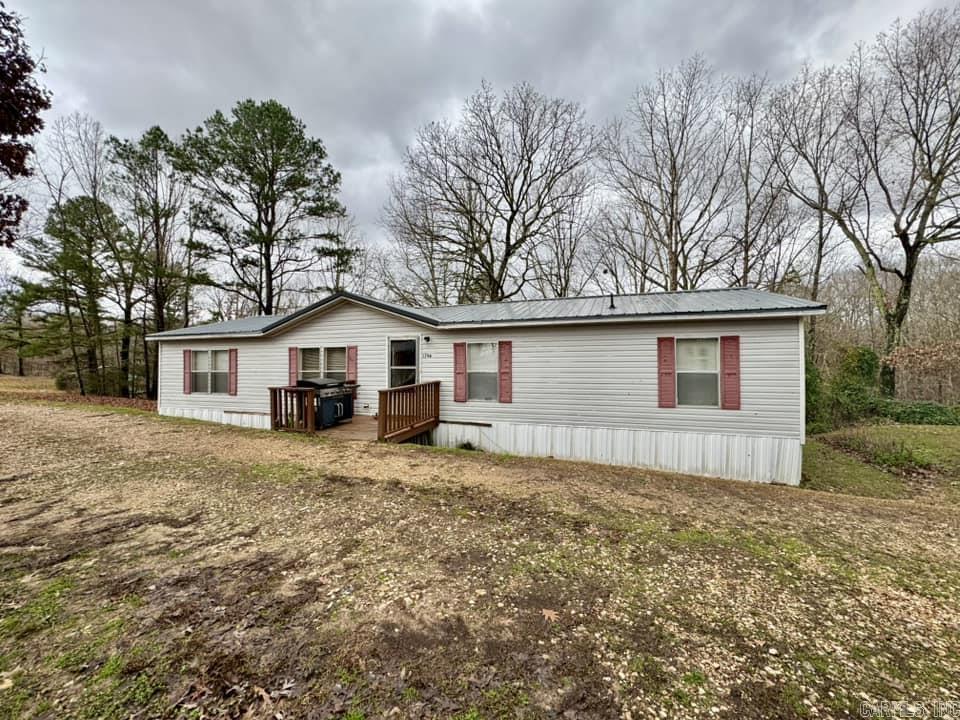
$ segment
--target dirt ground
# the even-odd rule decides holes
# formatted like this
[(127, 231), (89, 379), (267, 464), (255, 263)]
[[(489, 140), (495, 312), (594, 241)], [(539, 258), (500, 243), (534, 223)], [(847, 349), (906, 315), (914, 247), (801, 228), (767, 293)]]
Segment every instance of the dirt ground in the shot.
[(892, 501), (584, 464), (299, 437), (171, 420), (116, 408), (66, 407), (0, 398), (0, 717), (461, 718), (772, 718), (860, 716), (860, 703), (887, 700), (960, 701), (960, 512), (934, 495)]

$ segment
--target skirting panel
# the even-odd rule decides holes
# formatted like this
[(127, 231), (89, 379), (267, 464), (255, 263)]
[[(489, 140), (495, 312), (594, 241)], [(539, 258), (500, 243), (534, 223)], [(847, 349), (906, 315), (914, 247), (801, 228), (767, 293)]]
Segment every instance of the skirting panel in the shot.
[(241, 412), (234, 412), (227, 410), (204, 408), (161, 407), (158, 411), (160, 415), (180, 417), (257, 429), (270, 429), (270, 419), (269, 414), (263, 413)]
[(434, 443), (439, 446), (456, 447), (466, 443), (490, 452), (502, 452), (519, 455), (551, 457), (648, 468), (680, 473), (758, 482), (799, 485), (801, 473), (802, 450), (799, 438), (758, 437), (705, 433), (501, 423), (494, 423), (489, 427), (442, 423), (433, 433)]

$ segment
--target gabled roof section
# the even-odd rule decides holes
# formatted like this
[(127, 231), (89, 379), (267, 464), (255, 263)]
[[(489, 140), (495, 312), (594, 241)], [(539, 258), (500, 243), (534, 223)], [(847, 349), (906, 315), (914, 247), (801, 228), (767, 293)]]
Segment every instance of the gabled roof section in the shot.
[(527, 322), (666, 318), (682, 316), (699, 316), (730, 313), (741, 314), (810, 314), (824, 311), (826, 306), (803, 299), (749, 288), (650, 293), (642, 294), (530, 300), (428, 308), (444, 324), (456, 325), (497, 324), (519, 324)]
[(748, 288), (725, 289), (569, 298), (558, 298), (422, 308), (415, 308), (342, 291), (333, 294), (300, 310), (281, 316), (258, 316), (173, 330), (148, 336), (150, 340), (229, 337), (261, 337), (275, 333), (344, 302), (351, 302), (410, 320), (428, 327), (444, 328), (626, 321), (654, 321), (705, 318), (720, 316), (752, 317), (817, 315), (826, 311), (826, 305), (799, 298)]

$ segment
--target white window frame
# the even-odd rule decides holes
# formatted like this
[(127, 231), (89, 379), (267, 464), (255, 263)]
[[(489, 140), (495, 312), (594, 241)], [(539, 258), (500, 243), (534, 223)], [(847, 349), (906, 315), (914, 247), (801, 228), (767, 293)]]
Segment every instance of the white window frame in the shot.
[[(225, 395), (229, 395), (229, 377), (230, 373), (229, 366), (229, 349), (217, 348), (219, 349), (197, 350), (191, 350), (191, 383), (190, 387), (191, 393)], [(224, 374), (223, 371), (215, 371), (214, 366), (214, 353), (221, 352), (226, 354), (227, 360), (227, 388), (223, 392), (214, 390), (213, 376), (216, 374)], [(207, 369), (205, 373), (207, 377), (207, 390), (205, 391), (194, 389), (193, 375), (203, 374), (195, 369), (195, 357), (202, 353), (207, 354)]]
[[(722, 398), (721, 375), (720, 336), (699, 336), (679, 337), (674, 337), (674, 350), (675, 366), (674, 370), (677, 380), (675, 383), (675, 406), (678, 408), (720, 409)], [(680, 341), (689, 341), (696, 341), (711, 340), (715, 341), (716, 353), (717, 403), (710, 405), (680, 404), (679, 395), (679, 374), (708, 374), (703, 371), (681, 371), (679, 368), (679, 353), (677, 345)]]
[[(500, 365), (499, 354), (500, 340), (492, 340), (490, 341), (467, 341), (465, 349), (466, 382), (467, 388), (467, 399), (469, 402), (490, 403), (500, 403)], [(492, 398), (470, 398), (470, 384), (469, 380), (470, 372), (470, 365), (469, 361), (470, 353), (470, 345), (494, 345), (495, 368), (494, 372), (497, 376), (496, 391), (496, 397)]]
[[(392, 370), (408, 370), (413, 369), (415, 372), (414, 385), (420, 382), (421, 369), (420, 346), (420, 336), (388, 336), (386, 339), (386, 371), (385, 388), (392, 388), (391, 382)], [(401, 341), (414, 341), (414, 350), (415, 366), (393, 366), (392, 359), (391, 343)]]

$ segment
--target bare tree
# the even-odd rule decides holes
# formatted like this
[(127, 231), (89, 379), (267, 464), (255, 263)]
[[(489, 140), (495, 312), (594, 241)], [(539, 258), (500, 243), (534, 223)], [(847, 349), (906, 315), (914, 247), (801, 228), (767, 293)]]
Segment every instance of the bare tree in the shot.
[(554, 216), (545, 228), (541, 241), (536, 244), (530, 256), (532, 267), (532, 279), (530, 286), (538, 297), (564, 297), (580, 295), (595, 273), (585, 249), (594, 233), (597, 217), (592, 198), (580, 197), (572, 205), (571, 211)]
[(313, 269), (300, 275), (298, 284), (293, 285), (291, 296), (297, 298), (298, 302), (294, 307), (307, 305), (333, 292), (346, 290), (365, 294), (374, 288), (369, 279), (373, 254), (356, 222), (352, 216), (345, 215), (329, 222), (329, 233), (332, 239), (329, 245), (321, 255), (322, 262)]
[[(842, 69), (813, 75), (814, 82), (805, 86), (812, 74), (801, 77), (798, 97), (808, 88), (829, 98), (829, 105), (813, 118), (823, 129), (812, 134), (824, 141), (810, 145), (806, 131), (795, 132), (798, 122), (786, 116), (790, 111), (806, 116), (798, 102), (787, 103), (778, 114), (787, 131), (788, 151), (782, 160), (792, 192), (813, 209), (828, 216), (856, 254), (870, 294), (884, 322), (884, 351), (891, 354), (901, 343), (920, 260), (927, 248), (957, 240), (960, 236), (960, 7), (924, 12), (906, 25), (897, 22), (871, 46), (860, 48)], [(895, 369), (885, 365), (881, 377), (882, 390), (891, 396), (895, 391)], [(836, 162), (830, 173), (823, 172), (831, 160)]]
[(671, 71), (661, 71), (652, 84), (640, 87), (628, 109), (626, 120), (612, 123), (606, 134), (602, 156), (609, 183), (622, 200), (632, 206), (640, 223), (637, 229), (652, 247), (650, 284), (668, 290), (697, 288), (729, 254), (729, 244), (724, 239), (729, 235), (736, 185), (732, 181), (736, 147), (736, 137), (719, 101), (729, 82), (723, 78), (718, 79), (702, 57), (695, 57)]
[(735, 137), (734, 157), (731, 172), (735, 179), (736, 191), (733, 203), (733, 221), (730, 227), (731, 254), (727, 266), (728, 281), (734, 286), (779, 288), (797, 274), (796, 261), (804, 249), (799, 241), (803, 214), (790, 202), (791, 197), (784, 187), (785, 182), (777, 167), (777, 158), (781, 151), (782, 137), (771, 126), (768, 99), (771, 89), (765, 77), (755, 75), (733, 81), (729, 102), (729, 117)]
[(593, 226), (588, 247), (585, 253), (593, 268), (591, 280), (600, 292), (625, 293), (644, 293), (656, 286), (653, 277), (660, 277), (654, 267), (655, 245), (642, 230), (642, 221), (630, 204), (621, 203), (610, 205), (603, 209)]
[(403, 174), (394, 180), (384, 220), (399, 249), (406, 278), (394, 283), (430, 302), (503, 300), (521, 293), (534, 274), (533, 252), (562, 218), (574, 218), (579, 201), (590, 191), (591, 179), (589, 164), (595, 145), (595, 133), (578, 104), (540, 94), (527, 84), (517, 85), (499, 98), (485, 82), (480, 91), (468, 99), (457, 123), (435, 122), (421, 129), (405, 156)]

